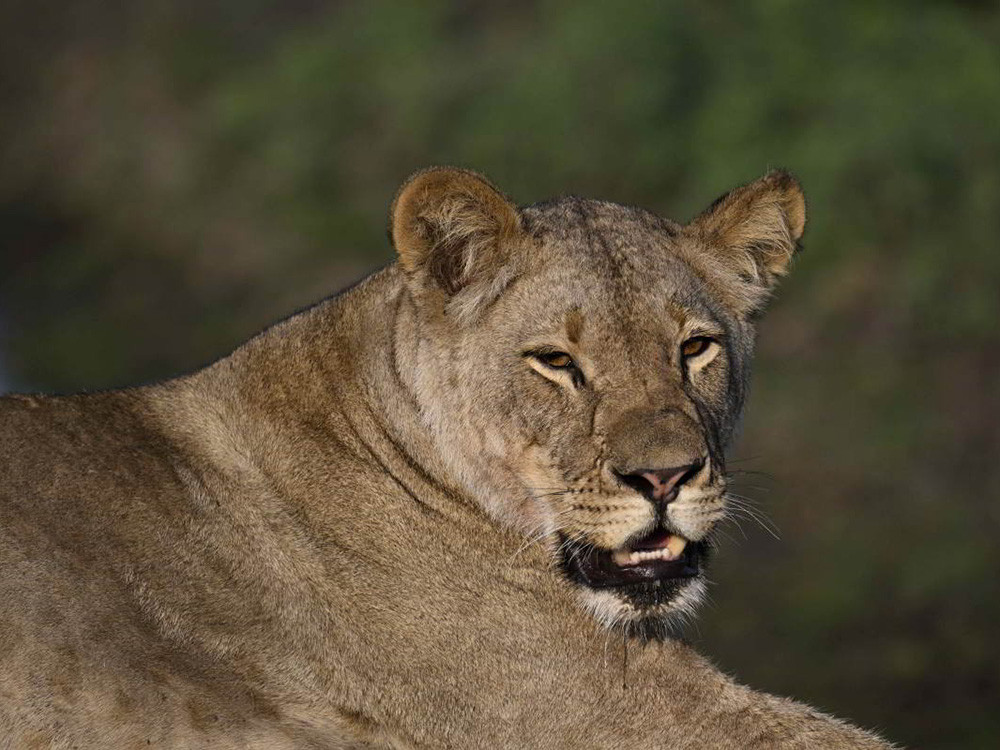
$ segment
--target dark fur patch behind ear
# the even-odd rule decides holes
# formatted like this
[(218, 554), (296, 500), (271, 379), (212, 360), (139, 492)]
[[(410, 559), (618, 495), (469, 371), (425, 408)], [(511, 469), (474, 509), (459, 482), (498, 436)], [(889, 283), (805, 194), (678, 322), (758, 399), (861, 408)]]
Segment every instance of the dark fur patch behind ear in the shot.
[(506, 259), (505, 248), (521, 230), (520, 216), (515, 206), (484, 178), (474, 172), (453, 168), (431, 168), (414, 174), (398, 191), (390, 213), (389, 233), (402, 265), (412, 275), (421, 275), (451, 296), (474, 280), (489, 278), (499, 272)]

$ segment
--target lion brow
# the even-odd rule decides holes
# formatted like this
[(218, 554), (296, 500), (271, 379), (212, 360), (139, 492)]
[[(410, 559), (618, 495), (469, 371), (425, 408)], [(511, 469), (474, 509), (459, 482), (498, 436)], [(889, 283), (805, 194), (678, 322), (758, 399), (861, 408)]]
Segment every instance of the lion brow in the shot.
[(584, 318), (578, 307), (573, 309), (566, 314), (565, 324), (567, 336), (570, 342), (576, 344), (580, 340), (584, 326)]

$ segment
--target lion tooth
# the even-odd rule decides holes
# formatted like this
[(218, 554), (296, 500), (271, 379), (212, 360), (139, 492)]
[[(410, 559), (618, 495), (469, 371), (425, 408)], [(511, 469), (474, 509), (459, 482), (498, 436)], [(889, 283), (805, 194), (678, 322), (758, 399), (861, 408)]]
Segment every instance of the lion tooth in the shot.
[(636, 566), (643, 562), (656, 560), (671, 561), (678, 559), (686, 546), (687, 540), (679, 536), (671, 535), (664, 547), (652, 550), (643, 550), (633, 551), (626, 548), (620, 548), (613, 551), (612, 556), (613, 562), (620, 567)]
[(615, 564), (621, 567), (631, 564), (631, 558), (633, 555), (626, 549), (623, 548), (614, 550), (613, 555), (613, 560)]
[(666, 547), (674, 558), (679, 557), (685, 548), (687, 541), (685, 538), (675, 535), (671, 535), (668, 539)]

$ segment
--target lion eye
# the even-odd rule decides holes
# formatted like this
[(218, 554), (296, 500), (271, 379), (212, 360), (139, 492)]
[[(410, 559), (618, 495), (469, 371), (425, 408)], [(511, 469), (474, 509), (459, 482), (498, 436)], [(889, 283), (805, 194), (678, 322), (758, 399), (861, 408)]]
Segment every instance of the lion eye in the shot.
[(689, 359), (697, 356), (705, 352), (711, 345), (715, 341), (711, 338), (706, 336), (699, 336), (688, 339), (681, 345), (681, 353), (684, 359)]
[(574, 361), (570, 355), (564, 352), (546, 352), (537, 355), (538, 359), (546, 365), (553, 368), (559, 369), (563, 369), (575, 367)]
[(525, 356), (529, 357), (532, 362), (532, 367), (542, 375), (552, 380), (550, 373), (561, 373), (560, 378), (555, 379), (557, 383), (563, 376), (568, 376), (575, 387), (579, 388), (583, 386), (585, 381), (583, 373), (571, 355), (563, 351), (546, 349), (525, 352)]

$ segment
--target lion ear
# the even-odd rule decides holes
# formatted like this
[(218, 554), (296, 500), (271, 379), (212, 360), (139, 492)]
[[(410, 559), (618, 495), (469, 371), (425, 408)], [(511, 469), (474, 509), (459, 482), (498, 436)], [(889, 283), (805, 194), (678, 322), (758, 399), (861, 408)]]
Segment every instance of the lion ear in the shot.
[(696, 236), (707, 246), (713, 262), (739, 281), (734, 295), (737, 309), (744, 314), (760, 308), (779, 278), (787, 273), (791, 260), (797, 249), (804, 230), (806, 214), (805, 199), (798, 181), (786, 170), (774, 170), (752, 183), (736, 188), (718, 199), (686, 227), (687, 232)]
[(519, 212), (515, 206), (483, 177), (468, 170), (436, 167), (418, 172), (409, 178), (399, 190), (391, 208), (389, 234), (404, 270), (421, 284), (431, 284), (451, 297), (476, 282), (495, 281), (506, 265), (515, 242), (523, 231)]

